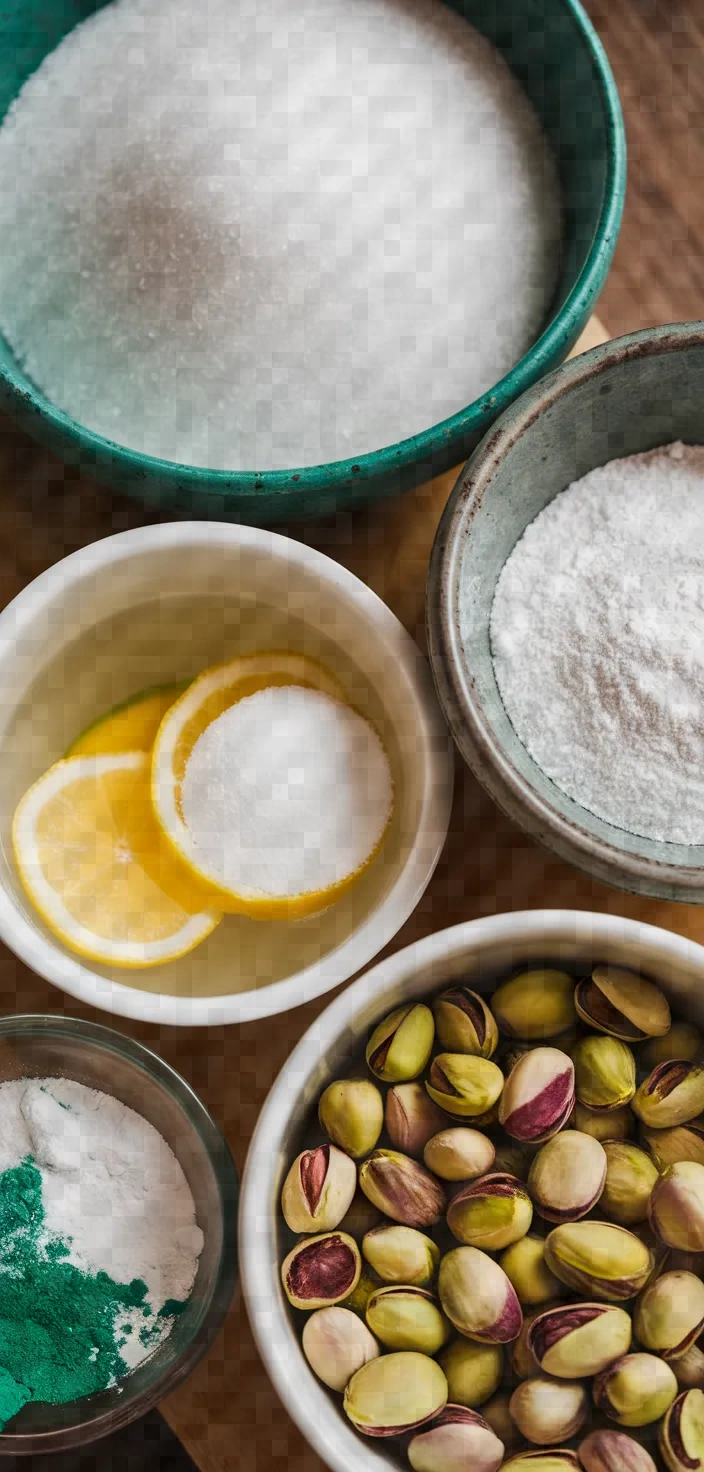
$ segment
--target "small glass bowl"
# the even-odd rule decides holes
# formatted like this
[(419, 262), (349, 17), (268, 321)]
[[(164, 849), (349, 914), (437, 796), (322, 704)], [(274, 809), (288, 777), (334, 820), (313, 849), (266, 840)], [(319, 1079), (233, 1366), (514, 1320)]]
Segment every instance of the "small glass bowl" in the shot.
[(113, 1095), (150, 1122), (169, 1144), (182, 1167), (194, 1197), (197, 1221), (206, 1237), (192, 1294), (185, 1311), (176, 1319), (169, 1337), (147, 1358), (111, 1389), (59, 1406), (31, 1402), (18, 1413), (0, 1436), (0, 1457), (66, 1451), (99, 1439), (141, 1416), (176, 1388), (205, 1352), (225, 1317), (237, 1277), (236, 1214), (239, 1187), (235, 1166), (221, 1132), (189, 1085), (156, 1055), (132, 1039), (92, 1023), (50, 1015), (0, 1017), (0, 1082), (21, 1077), (64, 1077)]

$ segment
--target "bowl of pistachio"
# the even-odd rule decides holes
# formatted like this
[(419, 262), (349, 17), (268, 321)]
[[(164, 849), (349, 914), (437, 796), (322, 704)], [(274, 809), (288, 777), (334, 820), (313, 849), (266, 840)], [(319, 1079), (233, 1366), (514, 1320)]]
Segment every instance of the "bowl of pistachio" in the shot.
[(678, 935), (622, 918), (585, 912), (531, 911), (473, 921), (431, 936), (373, 967), (329, 1006), (295, 1048), (266, 1101), (251, 1144), (240, 1199), (240, 1252), (243, 1292), (262, 1358), (285, 1407), (333, 1472), (384, 1472), (403, 1465), (417, 1472), (657, 1472), (687, 1472), (704, 1463), (704, 949)]

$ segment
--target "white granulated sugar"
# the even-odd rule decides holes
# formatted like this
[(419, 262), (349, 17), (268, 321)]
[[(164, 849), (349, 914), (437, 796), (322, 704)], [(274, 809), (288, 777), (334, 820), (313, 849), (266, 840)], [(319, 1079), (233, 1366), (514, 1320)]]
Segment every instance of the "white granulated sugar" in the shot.
[[(68, 1079), (11, 1080), (0, 1085), (0, 1171), (10, 1170), (30, 1155), (41, 1174), (46, 1233), (59, 1236), (70, 1248), (69, 1261), (87, 1273), (107, 1272), (113, 1280), (124, 1284), (140, 1278), (147, 1284), (147, 1302), (156, 1315), (168, 1300), (187, 1300), (193, 1287), (204, 1236), (196, 1221), (193, 1197), (179, 1162), (161, 1135), (145, 1119), (113, 1097)], [(120, 1323), (128, 1339), (120, 1353), (131, 1367), (153, 1350), (155, 1341), (143, 1346), (138, 1333), (146, 1327), (143, 1313), (135, 1310)], [(164, 1335), (173, 1321), (164, 1318)]]
[(704, 844), (704, 448), (676, 444), (649, 453), (611, 462), (583, 477), (554, 499), (530, 525), (508, 559), (497, 583), (491, 618), (491, 642), (497, 682), (506, 711), (529, 754), (560, 789), (598, 816), (637, 835), (684, 844)]
[(393, 788), (389, 762), (379, 737), (369, 724), (349, 707), (313, 689), (295, 686), (269, 687), (236, 703), (210, 724), (195, 743), (186, 767), (181, 796), (182, 812), (204, 870), (238, 892), (285, 896), (324, 889), (354, 873), (367, 860), (382, 837), (391, 812)]
[(429, 428), (489, 389), (527, 350), (543, 323), (557, 282), (561, 209), (555, 165), (532, 107), (502, 58), (471, 26), (436, 0), (119, 0), (77, 26), (28, 81), (0, 129), (0, 323), (25, 370), (54, 403), (95, 432), (151, 455), (214, 468), (277, 469), (360, 455)]

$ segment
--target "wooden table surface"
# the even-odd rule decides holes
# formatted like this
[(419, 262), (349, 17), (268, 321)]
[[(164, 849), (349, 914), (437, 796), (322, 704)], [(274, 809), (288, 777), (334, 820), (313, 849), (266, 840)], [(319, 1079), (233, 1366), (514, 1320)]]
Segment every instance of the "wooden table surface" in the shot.
[[(653, 323), (701, 316), (704, 293), (704, 0), (585, 0), (606, 43), (624, 100), (631, 153), (629, 192), (622, 242), (600, 306), (602, 318), (610, 335)], [(394, 950), (437, 929), (474, 917), (523, 908), (554, 907), (604, 910), (650, 921), (704, 942), (704, 910), (628, 896), (591, 881), (539, 849), (499, 812), (459, 761), (450, 833), (441, 862), (420, 906), (388, 949)], [(190, 1379), (162, 1409), (203, 1472), (322, 1472), (322, 1465), (285, 1415), (259, 1362), (238, 1293), (223, 1333)], [(0, 607), (41, 571), (67, 553), (109, 533), (157, 520), (127, 501), (108, 495), (34, 446), (8, 422), (0, 419), (0, 488), (3, 534), (0, 546)], [(148, 1042), (188, 1079), (223, 1126), (240, 1170), (258, 1110), (282, 1062), (328, 998), (288, 1014), (237, 1028), (190, 1031), (115, 1021), (115, 1026)], [(365, 579), (421, 640), (423, 592), (428, 555), (437, 521), (453, 480), (452, 474), (402, 500), (329, 523), (288, 529), (324, 549)], [(0, 1006), (5, 1010), (50, 1010), (100, 1018), (40, 980), (0, 945)]]

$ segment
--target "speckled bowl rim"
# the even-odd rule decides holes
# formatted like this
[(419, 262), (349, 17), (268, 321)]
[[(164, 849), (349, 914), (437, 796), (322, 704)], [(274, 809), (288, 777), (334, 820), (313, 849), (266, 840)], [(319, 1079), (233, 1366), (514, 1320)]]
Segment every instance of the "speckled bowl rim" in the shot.
[(0, 365), (0, 375), (25, 413), (25, 426), (34, 415), (74, 444), (86, 469), (103, 465), (120, 467), (138, 483), (139, 479), (178, 475), (180, 491), (212, 497), (220, 514), (226, 514), (230, 498), (255, 518), (261, 495), (281, 495), (285, 511), (292, 491), (307, 495), (333, 490), (339, 493), (338, 507), (357, 502), (362, 484), (371, 477), (397, 472), (458, 447), (458, 456), (471, 433), (480, 433), (560, 356), (566, 356), (586, 324), (607, 275), (617, 243), (626, 195), (626, 136), (619, 95), (606, 52), (580, 0), (560, 0), (581, 34), (593, 66), (595, 91), (603, 109), (608, 150), (606, 174), (600, 212), (585, 264), (566, 298), (548, 325), (510, 372), (485, 393), (452, 416), (409, 438), (363, 455), (308, 467), (293, 467), (278, 471), (213, 470), (146, 455), (121, 445), (90, 430), (58, 408), (10, 364)]
[(472, 535), (472, 521), (480, 513), (483, 496), (504, 456), (544, 413), (576, 388), (597, 379), (618, 362), (677, 353), (694, 346), (704, 348), (704, 320), (644, 330), (615, 339), (564, 364), (524, 394), (494, 425), (467, 463), (448, 500), (432, 549), (426, 594), (426, 618), (429, 653), (438, 696), (458, 748), (470, 768), (501, 809), (547, 849), (596, 878), (616, 887), (676, 901), (704, 904), (704, 867), (690, 867), (625, 852), (566, 817), (537, 790), (512, 762), (487, 718), (464, 654), (459, 621), (459, 593), (465, 540)]

